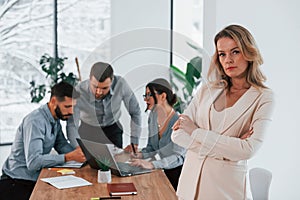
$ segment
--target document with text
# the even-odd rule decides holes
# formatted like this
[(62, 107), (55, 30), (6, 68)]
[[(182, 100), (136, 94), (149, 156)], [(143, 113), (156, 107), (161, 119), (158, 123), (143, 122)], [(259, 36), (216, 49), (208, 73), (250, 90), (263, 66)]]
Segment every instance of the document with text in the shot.
[(69, 176), (63, 176), (47, 178), (41, 178), (41, 180), (50, 184), (59, 189), (63, 189), (76, 187), (92, 185), (93, 184), (89, 182), (82, 178), (71, 175), (67, 175)]

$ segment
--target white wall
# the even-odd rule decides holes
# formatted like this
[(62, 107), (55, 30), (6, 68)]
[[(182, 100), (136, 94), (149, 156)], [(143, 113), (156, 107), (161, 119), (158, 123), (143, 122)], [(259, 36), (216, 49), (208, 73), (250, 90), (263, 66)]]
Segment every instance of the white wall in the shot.
[(299, 154), (300, 150), (300, 133), (298, 123), (300, 123), (300, 108), (299, 104), (300, 100), (298, 87), (300, 84), (299, 74), (300, 70), (298, 58), (300, 51), (300, 1), (296, 0), (288, 0), (284, 1), (274, 0), (254, 0), (250, 1), (230, 0), (205, 0), (204, 31), (204, 44), (211, 56), (213, 52), (213, 36), (220, 30), (227, 25), (233, 23), (241, 24), (250, 30), (254, 36), (264, 58), (264, 63), (262, 69), (268, 79), (267, 85), (274, 90), (276, 97), (276, 104), (273, 123), (269, 130), (263, 146), (255, 157), (249, 161), (249, 167), (263, 167), (272, 171), (273, 177), (270, 190), (270, 200), (292, 199), (300, 199), (299, 187), (300, 175), (300, 158)]
[[(170, 52), (170, 1), (152, 0), (111, 0), (111, 28), (112, 38), (110, 38), (111, 53), (111, 57), (110, 61), (115, 69), (116, 74), (120, 74), (126, 79), (133, 90), (140, 104), (141, 109), (144, 110), (145, 106), (142, 96), (145, 90), (145, 85), (152, 80), (158, 77), (163, 77), (169, 80)], [(121, 120), (124, 130), (123, 144), (126, 146), (129, 142), (130, 129), (129, 124), (129, 116), (123, 106)], [(148, 116), (143, 112), (143, 131), (140, 143), (140, 147), (145, 146), (147, 141), (147, 120)]]

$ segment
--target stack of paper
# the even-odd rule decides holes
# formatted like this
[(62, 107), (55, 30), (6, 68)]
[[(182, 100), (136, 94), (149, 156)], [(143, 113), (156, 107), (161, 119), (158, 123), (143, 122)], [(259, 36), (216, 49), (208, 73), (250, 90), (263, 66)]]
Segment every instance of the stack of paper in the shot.
[(50, 184), (59, 189), (71, 188), (73, 187), (86, 186), (91, 185), (93, 184), (89, 182), (82, 178), (71, 175), (67, 175), (69, 176), (63, 176), (47, 178), (42, 178), (41, 180)]

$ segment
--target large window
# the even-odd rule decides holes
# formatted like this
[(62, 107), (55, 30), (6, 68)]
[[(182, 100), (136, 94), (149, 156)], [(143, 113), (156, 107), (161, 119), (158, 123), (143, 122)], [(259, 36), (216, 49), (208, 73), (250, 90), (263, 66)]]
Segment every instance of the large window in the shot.
[[(70, 5), (70, 0), (58, 0), (58, 52), (61, 57), (68, 57), (65, 63), (66, 65), (66, 69), (70, 71), (76, 71), (75, 59), (77, 56), (81, 74), (85, 80), (91, 66), (92, 65), (84, 66), (85, 61), (94, 50), (106, 40), (110, 37), (110, 0), (92, 1), (75, 1)], [(98, 53), (102, 60), (108, 60), (110, 49), (106, 44)]]
[(7, 143), (12, 142), (18, 125), (27, 112), (32, 110), (36, 105), (30, 103), (29, 84), (30, 80), (35, 80), (39, 82), (45, 82), (44, 77), (38, 63), (41, 54), (47, 52), (52, 54), (53, 46), (53, 0), (5, 0), (0, 2), (0, 89), (0, 143)]
[[(57, 9), (58, 39), (58, 43), (54, 42), (56, 32), (54, 20), (55, 12), (54, 5), (56, 5), (54, 0), (0, 0), (0, 113), (0, 144), (12, 143), (17, 128), (24, 116), (41, 104), (30, 103), (31, 99), (30, 94), (30, 81), (34, 80), (39, 84), (46, 83), (45, 74), (39, 65), (39, 60), (44, 53), (54, 56), (54, 49), (58, 49), (58, 56), (69, 58), (65, 63), (66, 71), (71, 71), (76, 72), (75, 57), (78, 57), (79, 62), (83, 62), (92, 51), (104, 40), (110, 35), (110, 0), (95, 1), (69, 0), (57, 0)], [(108, 55), (109, 47), (101, 55)], [(46, 100), (40, 103), (45, 103)]]
[(178, 1), (174, 0), (173, 3), (173, 50), (173, 55), (172, 64), (176, 66), (184, 71), (186, 67), (187, 62), (194, 57), (199, 55), (199, 51), (195, 50), (192, 46), (203, 48), (203, 0), (192, 0)]
[[(171, 81), (173, 84), (176, 93), (179, 98), (179, 102), (180, 102), (176, 108), (180, 113), (185, 109), (192, 99), (193, 95), (197, 90), (198, 87), (200, 86), (201, 80), (199, 76), (199, 71), (201, 74), (202, 63), (202, 59), (205, 52), (203, 50), (203, 0), (191, 0), (179, 1), (173, 0), (173, 20), (172, 49), (171, 64), (177, 73), (171, 74)], [(179, 73), (182, 76), (178, 76)]]

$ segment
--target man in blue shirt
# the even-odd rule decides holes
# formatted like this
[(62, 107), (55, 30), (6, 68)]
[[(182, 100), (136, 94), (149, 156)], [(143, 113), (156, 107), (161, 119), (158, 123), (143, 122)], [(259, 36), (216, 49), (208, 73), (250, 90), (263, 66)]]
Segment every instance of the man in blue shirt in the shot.
[[(122, 137), (123, 133), (123, 128), (119, 121), (121, 114), (121, 104), (123, 102), (131, 118), (130, 126), (131, 128), (131, 141), (135, 146), (137, 148), (141, 131), (141, 111), (137, 100), (133, 92), (126, 81), (122, 78), (120, 76), (114, 75), (111, 65), (103, 62), (97, 62), (92, 66), (89, 79), (82, 82), (76, 88), (81, 94), (81, 95), (74, 110), (74, 115), (67, 121), (67, 130), (68, 138), (73, 146), (78, 146), (76, 139), (80, 137), (86, 139), (102, 143), (111, 143), (122, 149), (123, 145), (123, 141)], [(131, 150), (130, 144), (124, 149)]]
[[(73, 107), (76, 103), (76, 99), (81, 95), (70, 84), (62, 82), (52, 87), (50, 101), (46, 104), (28, 114), (22, 121), (18, 129), (12, 146), (10, 155), (3, 165), (0, 186), (0, 199), (29, 199), (30, 196), (42, 168), (58, 165), (72, 160), (80, 162), (84, 162), (85, 158), (80, 148), (74, 149), (67, 141), (63, 134), (60, 120), (67, 120), (73, 113)], [(58, 153), (58, 155), (50, 154), (53, 147)]]

